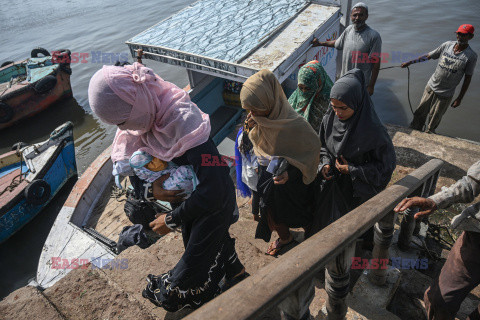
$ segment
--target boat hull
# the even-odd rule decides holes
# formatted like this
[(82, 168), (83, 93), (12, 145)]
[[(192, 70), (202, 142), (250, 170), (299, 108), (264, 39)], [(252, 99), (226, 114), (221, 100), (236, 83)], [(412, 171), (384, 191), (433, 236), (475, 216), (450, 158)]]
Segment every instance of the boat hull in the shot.
[(35, 83), (21, 83), (14, 86), (0, 97), (0, 102), (13, 111), (13, 116), (6, 122), (0, 123), (0, 130), (9, 127), (23, 119), (30, 117), (44, 110), (59, 100), (72, 97), (72, 93), (69, 67), (63, 67), (58, 64), (58, 68), (52, 72), (45, 74), (45, 76), (50, 75), (56, 77), (56, 85), (50, 90), (44, 93), (40, 93), (35, 90)]
[(56, 148), (51, 157), (46, 160), (44, 166), (38, 170), (38, 174), (35, 176), (35, 180), (41, 179), (49, 185), (50, 189), (50, 196), (43, 204), (35, 204), (28, 201), (25, 194), (25, 190), (31, 183), (23, 183), (19, 185), (14, 196), (9, 197), (7, 193), (4, 194), (1, 202), (0, 213), (0, 243), (5, 241), (33, 219), (37, 215), (44, 209), (68, 180), (77, 175), (73, 137), (67, 135)]

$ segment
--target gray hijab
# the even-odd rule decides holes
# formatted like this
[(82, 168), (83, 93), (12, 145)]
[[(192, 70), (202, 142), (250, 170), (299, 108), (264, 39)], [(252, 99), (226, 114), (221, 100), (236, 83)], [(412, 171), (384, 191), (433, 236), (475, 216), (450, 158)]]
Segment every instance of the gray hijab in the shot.
[(380, 147), (386, 144), (393, 144), (385, 128), (379, 119), (374, 109), (373, 103), (366, 89), (365, 78), (363, 72), (359, 69), (352, 69), (335, 82), (331, 90), (330, 97), (341, 101), (354, 110), (354, 115), (346, 121), (340, 121), (331, 108), (324, 118), (321, 130), (324, 135), (326, 147), (336, 158), (342, 155), (348, 159)]

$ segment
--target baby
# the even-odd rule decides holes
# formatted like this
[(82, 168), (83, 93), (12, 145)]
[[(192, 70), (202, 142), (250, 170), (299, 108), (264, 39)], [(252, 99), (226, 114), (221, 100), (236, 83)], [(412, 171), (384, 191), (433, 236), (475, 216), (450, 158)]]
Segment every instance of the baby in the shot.
[(153, 182), (162, 176), (170, 173), (169, 178), (164, 181), (163, 187), (167, 190), (184, 190), (185, 198), (188, 198), (195, 189), (198, 184), (198, 180), (192, 166), (190, 165), (182, 166), (178, 166), (171, 162), (167, 162), (159, 159), (143, 151), (136, 151), (131, 155), (129, 162), (135, 173), (140, 179), (150, 183)]

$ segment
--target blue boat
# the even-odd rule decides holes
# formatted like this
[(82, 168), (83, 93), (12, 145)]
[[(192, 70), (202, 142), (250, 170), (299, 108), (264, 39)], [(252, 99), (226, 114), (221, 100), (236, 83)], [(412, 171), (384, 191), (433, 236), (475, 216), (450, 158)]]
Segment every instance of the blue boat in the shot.
[(53, 130), (49, 139), (43, 142), (26, 146), (21, 143), (15, 145), (16, 150), (0, 155), (0, 244), (6, 240), (30, 221), (46, 206), (68, 180), (77, 174), (73, 137), (73, 125), (70, 121)]

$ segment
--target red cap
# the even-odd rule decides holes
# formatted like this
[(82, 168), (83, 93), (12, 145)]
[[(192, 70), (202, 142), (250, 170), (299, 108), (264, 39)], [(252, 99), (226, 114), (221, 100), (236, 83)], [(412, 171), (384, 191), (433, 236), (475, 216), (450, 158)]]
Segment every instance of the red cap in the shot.
[(474, 34), (474, 27), (472, 25), (468, 24), (464, 24), (460, 26), (456, 32), (459, 33), (470, 34)]

